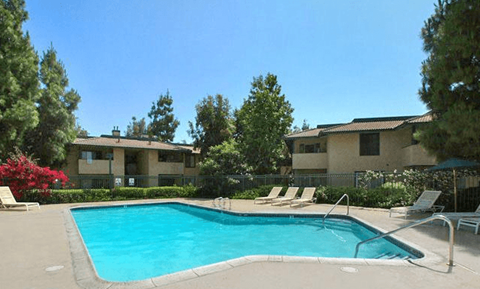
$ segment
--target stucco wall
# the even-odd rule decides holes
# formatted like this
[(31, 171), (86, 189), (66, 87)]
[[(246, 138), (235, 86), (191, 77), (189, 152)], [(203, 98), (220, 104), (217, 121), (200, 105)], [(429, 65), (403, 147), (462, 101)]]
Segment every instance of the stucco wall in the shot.
[(420, 166), (432, 166), (436, 165), (436, 158), (428, 153), (424, 148), (417, 144), (418, 145), (412, 145), (402, 148), (403, 158), (403, 167)]
[(329, 173), (352, 173), (356, 171), (373, 170), (394, 171), (395, 169), (400, 171), (403, 170), (403, 161), (402, 148), (411, 141), (411, 131), (407, 129), (395, 131), (384, 131), (380, 132), (380, 154), (375, 156), (360, 156), (360, 134), (356, 133), (329, 135), (328, 146), (328, 155)]
[(114, 165), (112, 166), (113, 168), (112, 170), (114, 175), (122, 175), (122, 177), (125, 173), (125, 156), (124, 149), (119, 148), (115, 148), (113, 149), (114, 159)]
[(77, 147), (73, 146), (71, 146), (66, 161), (67, 162), (66, 166), (62, 169), (67, 176), (76, 175), (78, 175), (78, 163), (79, 151)]

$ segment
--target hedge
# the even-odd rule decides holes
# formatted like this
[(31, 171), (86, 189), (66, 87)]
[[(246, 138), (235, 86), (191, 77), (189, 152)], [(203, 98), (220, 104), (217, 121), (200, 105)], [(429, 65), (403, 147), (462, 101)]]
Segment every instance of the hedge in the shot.
[(90, 202), (111, 201), (124, 200), (147, 199), (186, 197), (196, 197), (197, 190), (194, 186), (174, 187), (154, 187), (148, 188), (126, 187), (118, 187), (112, 190), (106, 189), (57, 189), (51, 190), (50, 194), (43, 194), (36, 190), (26, 191), (19, 201), (38, 202), (42, 204), (76, 203), (83, 202)]
[[(72, 189), (52, 190), (49, 196), (34, 190), (30, 191), (26, 191), (20, 201), (38, 202), (44, 204), (73, 203), (144, 199), (177, 198), (177, 197), (188, 198), (198, 197), (200, 191), (196, 187), (190, 185), (182, 187), (175, 186), (167, 187), (154, 187), (148, 188), (126, 187), (119, 187), (112, 190), (106, 189)], [(388, 208), (399, 206), (410, 205), (416, 200), (416, 195), (408, 192), (405, 188), (386, 186), (367, 190), (362, 188), (348, 187), (319, 187), (317, 190), (317, 203), (335, 204), (343, 194), (349, 195), (350, 205), (355, 206), (367, 207)], [(266, 185), (244, 191), (238, 191), (228, 197), (232, 199), (253, 199), (260, 197), (267, 196), (270, 192), (272, 188), (280, 185)], [(346, 200), (343, 200), (341, 204), (346, 204)], [(283, 186), (283, 193), (287, 188)], [(302, 190), (298, 190), (300, 195)]]
[[(346, 193), (349, 197), (350, 205), (365, 207), (388, 208), (399, 206), (412, 205), (416, 198), (404, 188), (386, 187), (380, 187), (367, 190), (363, 188), (347, 187), (322, 187), (317, 192), (317, 203), (335, 203)], [(342, 200), (342, 204), (346, 204), (346, 200)]]

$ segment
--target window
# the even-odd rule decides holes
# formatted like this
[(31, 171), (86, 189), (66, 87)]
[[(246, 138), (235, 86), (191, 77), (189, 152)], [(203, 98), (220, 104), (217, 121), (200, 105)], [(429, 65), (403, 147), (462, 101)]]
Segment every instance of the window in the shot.
[(195, 155), (186, 155), (185, 158), (185, 167), (188, 168), (195, 168)]
[(314, 153), (315, 145), (313, 144), (308, 144), (310, 145), (305, 145), (305, 153)]
[(360, 134), (360, 156), (367, 156), (380, 155), (380, 144), (379, 133), (363, 133), (365, 134)]
[(181, 153), (180, 152), (170, 151), (159, 151), (158, 156), (158, 161), (161, 162), (183, 162), (183, 157)]
[(114, 155), (112, 150), (104, 150), (106, 151), (98, 150), (91, 150), (87, 151), (80, 151), (79, 159), (90, 160), (108, 160), (110, 156), (113, 161), (113, 155)]
[(326, 142), (318, 142), (320, 143), (306, 144), (300, 144), (299, 147), (299, 152), (297, 153), (324, 153), (327, 151)]

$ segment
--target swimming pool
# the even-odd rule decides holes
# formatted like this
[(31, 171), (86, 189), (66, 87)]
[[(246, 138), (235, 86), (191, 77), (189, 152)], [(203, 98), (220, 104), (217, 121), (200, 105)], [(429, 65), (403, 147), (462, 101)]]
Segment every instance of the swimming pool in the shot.
[[(361, 241), (377, 235), (378, 231), (361, 223), (353, 218), (342, 216), (327, 218), (324, 225), (321, 215), (295, 215), (247, 214), (224, 212), (178, 203), (159, 203), (155, 204), (129, 205), (103, 207), (76, 208), (71, 211), (99, 277), (108, 281), (121, 282), (140, 280), (250, 255), (268, 255), (353, 258), (356, 244)], [(373, 241), (363, 246), (359, 253), (359, 258), (383, 258), (414, 259), (422, 257), (421, 253), (391, 238)]]

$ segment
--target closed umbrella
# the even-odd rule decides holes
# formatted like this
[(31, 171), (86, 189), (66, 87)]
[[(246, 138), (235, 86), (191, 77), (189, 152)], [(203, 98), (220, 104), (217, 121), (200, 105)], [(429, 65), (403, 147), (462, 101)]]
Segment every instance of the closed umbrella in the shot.
[(457, 193), (456, 176), (456, 172), (458, 169), (480, 167), (480, 163), (473, 161), (455, 158), (451, 158), (435, 166), (428, 169), (429, 171), (444, 170), (453, 170), (454, 192), (454, 207), (456, 213), (457, 211)]

